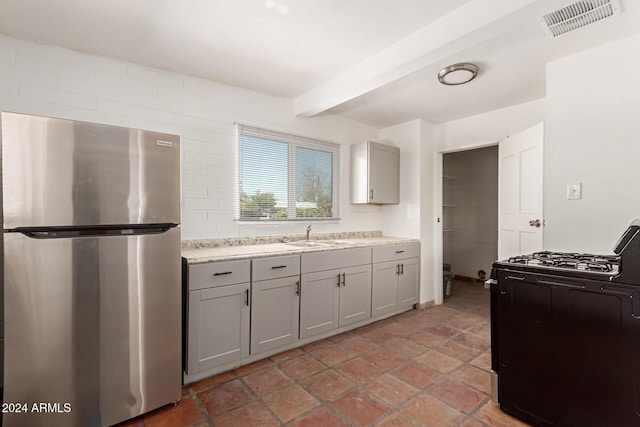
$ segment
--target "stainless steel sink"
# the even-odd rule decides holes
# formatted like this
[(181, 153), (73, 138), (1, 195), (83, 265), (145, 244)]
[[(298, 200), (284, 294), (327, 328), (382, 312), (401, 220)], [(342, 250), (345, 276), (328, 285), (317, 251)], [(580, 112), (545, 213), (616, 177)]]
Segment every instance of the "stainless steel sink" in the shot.
[(303, 241), (298, 241), (287, 243), (289, 245), (300, 247), (324, 247), (332, 245), (330, 244), (318, 241), (310, 240), (301, 240)]
[(302, 240), (288, 243), (286, 244), (300, 247), (323, 247), (345, 245), (353, 244), (356, 242), (345, 240)]
[(326, 240), (322, 242), (325, 243), (329, 245), (349, 245), (354, 244), (357, 242), (346, 240), (337, 239), (335, 240)]

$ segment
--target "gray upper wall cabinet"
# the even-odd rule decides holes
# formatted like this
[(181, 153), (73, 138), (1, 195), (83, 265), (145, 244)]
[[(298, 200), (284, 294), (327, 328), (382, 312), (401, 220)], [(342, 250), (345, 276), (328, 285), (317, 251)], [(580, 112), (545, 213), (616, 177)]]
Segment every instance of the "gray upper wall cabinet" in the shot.
[(399, 148), (371, 141), (367, 141), (362, 143), (351, 145), (351, 204), (399, 204), (399, 184), (400, 152)]

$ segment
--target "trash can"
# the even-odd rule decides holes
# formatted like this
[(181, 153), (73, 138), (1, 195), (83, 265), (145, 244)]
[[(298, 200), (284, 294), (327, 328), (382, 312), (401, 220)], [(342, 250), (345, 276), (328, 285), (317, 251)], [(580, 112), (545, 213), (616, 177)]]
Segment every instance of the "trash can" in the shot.
[(444, 262), (443, 267), (443, 297), (449, 297), (451, 293), (451, 279), (452, 281), (451, 265)]

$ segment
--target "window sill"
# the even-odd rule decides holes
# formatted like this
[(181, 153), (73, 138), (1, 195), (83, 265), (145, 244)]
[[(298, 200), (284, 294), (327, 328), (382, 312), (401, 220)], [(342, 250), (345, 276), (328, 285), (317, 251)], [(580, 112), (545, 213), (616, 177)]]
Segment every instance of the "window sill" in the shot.
[(266, 225), (270, 226), (277, 225), (291, 225), (302, 222), (307, 223), (316, 223), (329, 224), (333, 223), (337, 224), (341, 222), (341, 218), (329, 218), (325, 219), (315, 218), (299, 218), (301, 219), (287, 220), (263, 220), (259, 221), (253, 220), (234, 220), (241, 226), (247, 226)]

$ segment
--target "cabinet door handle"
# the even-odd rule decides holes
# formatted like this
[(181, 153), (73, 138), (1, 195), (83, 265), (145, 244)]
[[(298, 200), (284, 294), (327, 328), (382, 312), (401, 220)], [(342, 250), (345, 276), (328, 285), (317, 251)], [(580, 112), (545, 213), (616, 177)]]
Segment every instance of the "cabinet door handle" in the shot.
[(248, 306), (249, 306), (249, 289), (246, 289), (245, 292), (245, 305)]
[(373, 200), (374, 198), (374, 191), (372, 187), (370, 190), (370, 199)]
[(342, 273), (342, 285), (345, 286), (346, 286), (346, 273)]
[(341, 276), (339, 273), (337, 276), (338, 280), (337, 285), (339, 288), (341, 285)]
[(224, 272), (214, 273), (213, 276), (217, 276), (226, 275), (232, 274), (232, 271), (228, 271)]
[(400, 274), (403, 275), (404, 275), (404, 264), (400, 264)]
[(397, 264), (396, 267), (396, 275), (399, 275), (400, 273), (400, 264)]
[(296, 295), (300, 296), (300, 281), (297, 281), (296, 284)]
[(278, 266), (273, 266), (270, 268), (275, 269), (280, 269), (288, 267), (285, 265), (280, 265)]

